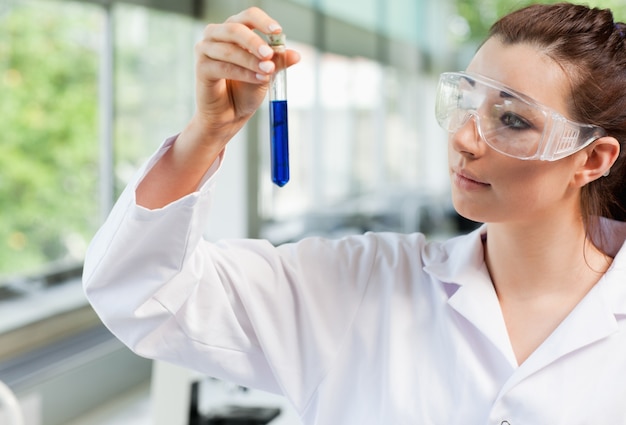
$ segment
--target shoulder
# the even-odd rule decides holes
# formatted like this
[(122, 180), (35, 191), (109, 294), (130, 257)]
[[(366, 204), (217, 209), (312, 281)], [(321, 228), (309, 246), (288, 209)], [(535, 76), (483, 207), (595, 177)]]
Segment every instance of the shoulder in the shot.
[(483, 227), (468, 234), (451, 236), (444, 239), (430, 239), (422, 233), (413, 233), (407, 234), (388, 232), (370, 232), (360, 235), (354, 235), (335, 240), (320, 238), (305, 238), (297, 244), (301, 247), (307, 247), (307, 249), (325, 247), (334, 255), (338, 253), (350, 253), (357, 256), (363, 255), (381, 262), (390, 262), (407, 261), (424, 265), (447, 262), (450, 257), (457, 258), (461, 257), (482, 258), (482, 240), (486, 233), (486, 228)]

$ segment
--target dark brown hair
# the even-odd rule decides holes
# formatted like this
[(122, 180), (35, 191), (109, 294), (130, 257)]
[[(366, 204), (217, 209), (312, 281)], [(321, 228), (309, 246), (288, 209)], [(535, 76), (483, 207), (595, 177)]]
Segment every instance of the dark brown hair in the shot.
[(525, 43), (534, 46), (545, 53), (563, 68), (571, 83), (571, 97), (568, 102), (569, 112), (573, 120), (602, 127), (620, 143), (621, 152), (609, 175), (588, 184), (582, 190), (581, 208), (584, 221), (588, 234), (594, 224), (593, 217), (604, 216), (624, 221), (626, 217), (626, 110), (626, 24), (616, 23), (611, 10), (564, 3), (549, 5), (532, 5), (504, 16), (492, 26), (489, 36), (495, 37), (506, 44)]

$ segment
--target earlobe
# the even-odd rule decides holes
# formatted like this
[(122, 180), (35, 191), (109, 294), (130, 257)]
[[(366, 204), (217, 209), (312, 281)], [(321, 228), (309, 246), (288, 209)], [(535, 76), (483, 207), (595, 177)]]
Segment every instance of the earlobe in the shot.
[(577, 185), (581, 187), (599, 178), (608, 176), (611, 168), (619, 156), (620, 150), (620, 144), (615, 138), (606, 136), (597, 140), (587, 147), (584, 151), (586, 154), (585, 160), (581, 167), (577, 170), (576, 177)]

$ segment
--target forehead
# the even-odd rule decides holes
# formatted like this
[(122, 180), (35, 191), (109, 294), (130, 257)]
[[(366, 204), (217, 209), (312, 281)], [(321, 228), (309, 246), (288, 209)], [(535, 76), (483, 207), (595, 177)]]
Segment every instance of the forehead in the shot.
[(568, 117), (568, 102), (569, 84), (566, 74), (558, 64), (543, 52), (528, 44), (518, 44), (506, 45), (494, 38), (490, 38), (480, 48), (468, 66), (467, 71), (483, 75), (500, 82), (506, 86), (510, 87), (559, 112)]

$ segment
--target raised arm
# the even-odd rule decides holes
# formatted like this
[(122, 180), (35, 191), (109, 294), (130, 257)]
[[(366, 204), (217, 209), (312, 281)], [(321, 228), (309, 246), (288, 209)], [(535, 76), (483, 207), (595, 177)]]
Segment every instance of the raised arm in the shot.
[[(231, 17), (222, 24), (211, 24), (206, 27), (203, 38), (196, 45), (196, 113), (169, 150), (147, 174), (136, 190), (137, 204), (150, 209), (160, 208), (196, 190), (202, 178), (230, 140), (243, 126), (254, 113), (264, 99), (268, 87), (269, 77), (276, 67), (272, 61), (273, 52), (267, 43), (255, 30), (262, 33), (278, 33), (282, 31), (280, 25), (259, 8), (253, 7)], [(299, 54), (290, 50), (287, 54), (287, 66), (298, 62)]]

